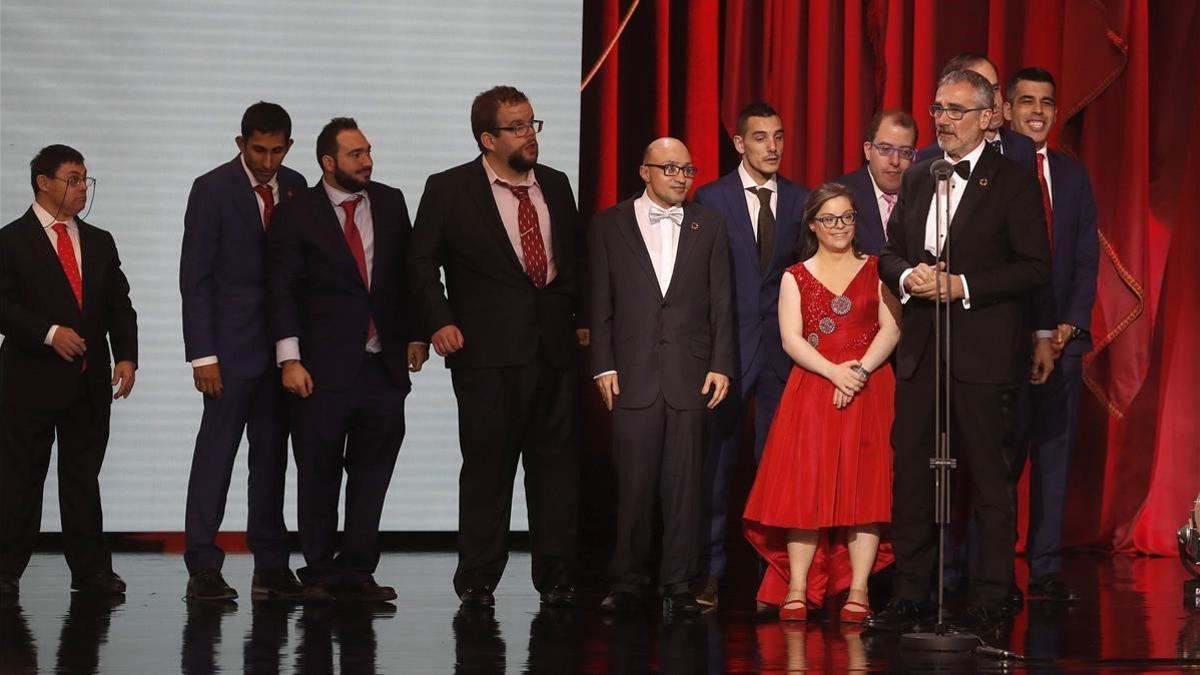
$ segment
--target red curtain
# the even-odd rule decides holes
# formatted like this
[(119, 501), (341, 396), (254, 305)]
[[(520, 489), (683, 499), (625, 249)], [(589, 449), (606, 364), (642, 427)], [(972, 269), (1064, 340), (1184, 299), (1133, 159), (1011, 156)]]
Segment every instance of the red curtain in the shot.
[[(1174, 553), (1174, 532), (1200, 486), (1199, 343), (1200, 272), (1193, 259), (1200, 250), (1200, 185), (1199, 68), (1188, 55), (1200, 27), (1200, 9), (1191, 1), (1093, 0), (996, 0), (958, 3), (927, 0), (731, 0), (696, 2), (642, 0), (592, 83), (583, 90), (580, 191), (584, 214), (607, 207), (641, 187), (635, 172), (643, 145), (659, 134), (679, 135), (690, 147), (704, 183), (733, 168), (737, 160), (729, 140), (738, 110), (753, 99), (769, 100), (782, 114), (787, 140), (782, 173), (811, 186), (860, 166), (862, 134), (871, 113), (883, 107), (908, 108), (918, 121), (921, 145), (932, 139), (932, 123), (926, 112), (942, 62), (960, 51), (983, 51), (997, 64), (1002, 78), (1026, 64), (1046, 67), (1059, 79), (1059, 126), (1051, 144), (1079, 157), (1089, 167), (1097, 199), (1102, 245), (1099, 289), (1093, 328), (1098, 348), (1085, 359), (1088, 385), (1070, 491), (1067, 543), (1157, 554)], [(590, 68), (614, 37), (631, 0), (585, 0), (584, 65)]]

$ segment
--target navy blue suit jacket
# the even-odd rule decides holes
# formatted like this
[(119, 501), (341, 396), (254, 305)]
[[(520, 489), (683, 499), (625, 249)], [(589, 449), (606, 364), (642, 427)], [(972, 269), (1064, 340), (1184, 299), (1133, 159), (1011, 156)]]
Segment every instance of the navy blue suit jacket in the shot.
[(1039, 324), (1054, 326), (1064, 323), (1080, 328), (1083, 332), (1079, 338), (1069, 341), (1064, 350), (1065, 354), (1080, 355), (1087, 353), (1092, 347), (1090, 324), (1097, 283), (1099, 247), (1096, 220), (1096, 206), (1087, 170), (1082, 163), (1055, 150), (1048, 150), (1053, 210), (1053, 229), (1051, 281), (1048, 291), (1036, 297)]
[(855, 230), (855, 238), (861, 250), (870, 255), (878, 255), (886, 243), (885, 229), (887, 224), (882, 223), (872, 181), (866, 164), (855, 171), (837, 178), (833, 182), (838, 183), (849, 189), (852, 194), (855, 208), (858, 212), (857, 224)]
[(782, 274), (787, 267), (796, 261), (804, 205), (809, 191), (804, 187), (777, 176), (779, 191), (776, 210), (776, 235), (770, 264), (765, 271), (760, 268), (754, 229), (749, 216), (745, 192), (738, 171), (734, 171), (696, 190), (695, 199), (700, 204), (718, 211), (725, 219), (734, 289), (734, 313), (736, 317), (740, 373), (744, 378), (757, 360), (763, 360), (782, 379), (786, 380), (792, 365), (792, 360), (783, 349), (778, 320), (777, 305)]
[[(1023, 134), (1003, 127), (998, 130), (1004, 156), (1014, 161), (1022, 167), (1031, 172), (1036, 172), (1035, 157), (1035, 148), (1031, 139)], [(941, 157), (944, 153), (936, 141), (919, 150), (913, 165), (930, 157)]]
[[(274, 348), (267, 324), (265, 277), (267, 236), (263, 226), (257, 200), (239, 156), (197, 178), (193, 183), (185, 214), (179, 281), (181, 293), (185, 358), (189, 361), (216, 354), (224, 377), (255, 378), (274, 364)], [(307, 189), (303, 175), (282, 165), (277, 174), (280, 204)]]

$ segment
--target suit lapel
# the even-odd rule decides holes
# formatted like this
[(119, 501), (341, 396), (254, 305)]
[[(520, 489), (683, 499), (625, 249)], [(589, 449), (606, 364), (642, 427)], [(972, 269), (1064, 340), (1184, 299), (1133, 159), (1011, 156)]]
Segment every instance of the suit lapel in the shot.
[[(102, 277), (103, 264), (95, 230), (89, 225), (77, 219), (80, 242), (80, 256), (82, 260), (82, 284), (83, 310), (86, 311), (96, 306), (99, 289), (99, 282)], [(63, 279), (67, 279), (64, 272)], [(71, 298), (75, 299), (72, 292)]]
[(1060, 213), (1064, 212), (1068, 203), (1068, 199), (1065, 193), (1067, 186), (1067, 163), (1061, 155), (1053, 151), (1047, 151), (1051, 180), (1051, 190), (1054, 237), (1056, 241), (1060, 238), (1060, 227), (1066, 227), (1066, 217), (1059, 217)]
[(669, 297), (683, 282), (681, 278), (686, 267), (691, 254), (694, 250), (696, 241), (700, 235), (700, 227), (694, 202), (685, 204), (683, 222), (680, 228), (672, 274), (665, 297)]
[[(729, 232), (732, 236), (734, 246), (741, 248), (741, 254), (755, 261), (755, 268), (759, 269), (758, 258), (758, 250), (754, 232), (754, 226), (750, 219), (745, 190), (742, 186), (740, 174), (736, 170), (726, 176), (724, 185), (725, 197), (728, 201), (729, 209), (733, 216), (732, 222), (728, 223)], [(690, 227), (690, 222), (685, 220), (684, 227)], [(777, 203), (784, 203), (781, 195)]]
[(653, 287), (661, 292), (648, 249), (640, 231), (633, 208), (634, 200), (630, 199), (617, 205), (618, 215), (618, 226), (636, 261), (652, 282)]
[[(58, 294), (68, 300), (71, 307), (79, 309), (72, 290), (64, 272), (56, 250), (36, 216), (31, 208), (25, 213), (26, 223), (26, 234), (32, 254), (39, 259), (38, 267), (46, 270), (46, 277), (49, 283), (58, 288)], [(80, 227), (81, 249), (81, 257), (85, 256), (85, 247), (83, 241), (82, 227)], [(84, 288), (85, 300), (88, 289), (87, 279), (84, 279)], [(85, 260), (83, 264), (85, 274), (89, 266)]]
[(263, 231), (262, 218), (256, 195), (242, 164), (240, 154), (229, 163), (229, 176), (234, 203), (243, 221), (247, 226), (256, 227), (259, 231)]
[(972, 171), (965, 186), (963, 195), (956, 209), (949, 228), (951, 235), (961, 228), (961, 224), (970, 221), (975, 210), (986, 198), (990, 189), (990, 185), (996, 169), (996, 152), (986, 145), (977, 165)]
[[(778, 188), (775, 238), (770, 265), (770, 270), (774, 270), (781, 256), (784, 256), (785, 265), (791, 260), (787, 260), (796, 252), (790, 250), (785, 250), (780, 246), (784, 242), (794, 242), (791, 232), (794, 215), (793, 208), (795, 191), (798, 189), (795, 184), (782, 177), (777, 175), (777, 184)], [(763, 270), (766, 276), (767, 270)]]
[(560, 276), (562, 275), (566, 262), (572, 254), (568, 249), (571, 241), (571, 234), (565, 229), (570, 225), (565, 220), (557, 217), (562, 211), (559, 207), (557, 195), (547, 190), (547, 184), (539, 170), (539, 165), (534, 168), (535, 179), (538, 184), (544, 199), (550, 219), (550, 242), (551, 252)]
[(373, 245), (371, 267), (371, 284), (368, 291), (373, 294), (375, 289), (381, 287), (381, 280), (389, 274), (394, 266), (386, 263), (386, 258), (381, 257), (381, 252), (386, 256), (388, 252), (394, 250), (393, 241), (395, 234), (387, 214), (382, 209), (382, 198), (376, 198), (377, 190), (373, 189), (374, 184), (368, 184), (367, 190), (370, 201), (373, 231)]
[(494, 244), (515, 270), (523, 276), (527, 276), (514, 250), (495, 202), (492, 187), (489, 183), (482, 162), (486, 161), (481, 154), (473, 169), (468, 192), (471, 198), (475, 201), (482, 218), (481, 226), (487, 236), (492, 239)]
[(911, 215), (904, 224), (910, 260), (924, 260), (927, 253), (925, 249), (925, 232), (934, 196), (935, 186), (934, 181), (928, 170), (929, 163), (922, 163), (922, 169), (916, 174), (917, 188), (913, 191), (916, 203), (910, 206), (906, 203), (906, 209)]

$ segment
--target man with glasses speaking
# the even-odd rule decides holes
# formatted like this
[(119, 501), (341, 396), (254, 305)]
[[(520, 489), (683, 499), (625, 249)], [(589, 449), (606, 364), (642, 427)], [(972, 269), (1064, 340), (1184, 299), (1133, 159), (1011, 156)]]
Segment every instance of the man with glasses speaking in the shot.
[(28, 564), (40, 528), (42, 495), (52, 447), (57, 439), (58, 485), (64, 550), (73, 592), (115, 595), (125, 593), (125, 583), (113, 572), (111, 554), (105, 542), (98, 477), (108, 441), (111, 403), (129, 395), (134, 385), (138, 354), (136, 316), (113, 236), (78, 217), (87, 204), (89, 187), (95, 186), (78, 151), (62, 144), (44, 147), (30, 162), (34, 202), (22, 217), (0, 229), (0, 397), (0, 599), (17, 597), (19, 579)]
[(936, 355), (934, 339), (935, 302), (944, 303), (950, 317), (949, 351), (940, 366), (948, 369), (953, 383), (948, 427), (952, 456), (963, 459), (968, 470), (957, 472), (952, 481), (971, 492), (978, 537), (968, 602), (958, 621), (965, 629), (982, 632), (996, 627), (1005, 618), (1002, 605), (1012, 585), (1015, 506), (1008, 482), (1011, 460), (1004, 442), (1011, 418), (1012, 401), (1022, 378), (1028, 377), (1030, 339), (1026, 329), (1030, 293), (1049, 279), (1049, 254), (1039, 186), (1034, 175), (986, 144), (984, 135), (991, 125), (993, 94), (989, 80), (970, 70), (958, 70), (942, 76), (930, 109), (944, 158), (954, 166), (949, 177), (949, 237), (936, 229), (935, 181), (929, 169), (937, 157), (916, 164), (904, 175), (879, 265), (881, 279), (903, 302), (901, 335), (896, 354), (896, 410), (892, 435), (894, 450), (892, 539), (896, 556), (896, 577), (889, 606), (865, 622), (872, 629), (905, 630), (932, 617), (929, 599), (937, 561), (938, 542), (934, 518), (934, 474), (929, 465), (935, 438)]
[(855, 231), (855, 236), (862, 252), (877, 256), (886, 242), (887, 222), (896, 203), (903, 175), (916, 157), (917, 125), (912, 116), (903, 110), (892, 109), (877, 112), (869, 123), (863, 147), (866, 163), (860, 168), (833, 181), (846, 187), (851, 191), (859, 216)]
[(459, 437), (463, 462), (459, 482), (459, 560), (453, 587), (465, 607), (492, 607), (493, 592), (505, 568), (513, 486), (517, 462), (523, 460), (532, 550), (532, 579), (545, 605), (573, 605), (578, 510), (579, 448), (575, 367), (579, 346), (588, 340), (580, 305), (582, 280), (578, 279), (582, 241), (574, 197), (566, 175), (538, 162), (538, 132), (543, 128), (524, 92), (502, 85), (477, 95), (470, 110), (472, 133), (481, 153), (475, 160), (429, 177), (415, 218), (410, 274), (427, 332), (438, 354), (446, 358), (459, 408)]

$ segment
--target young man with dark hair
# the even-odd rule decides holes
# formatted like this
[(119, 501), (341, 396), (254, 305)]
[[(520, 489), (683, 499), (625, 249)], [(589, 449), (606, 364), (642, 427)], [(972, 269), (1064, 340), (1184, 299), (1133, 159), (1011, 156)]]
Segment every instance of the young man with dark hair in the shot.
[(62, 144), (44, 147), (30, 163), (35, 200), (22, 217), (0, 229), (0, 393), (0, 553), (0, 598), (15, 598), (19, 592), (19, 580), (30, 559), (41, 524), (42, 493), (53, 446), (57, 440), (58, 486), (65, 556), (71, 572), (71, 589), (82, 593), (123, 594), (127, 586), (112, 570), (111, 552), (105, 543), (98, 477), (107, 446), (112, 401), (129, 396), (134, 385), (138, 354), (136, 316), (113, 236), (77, 217), (87, 204), (88, 188), (94, 184), (78, 151)]

